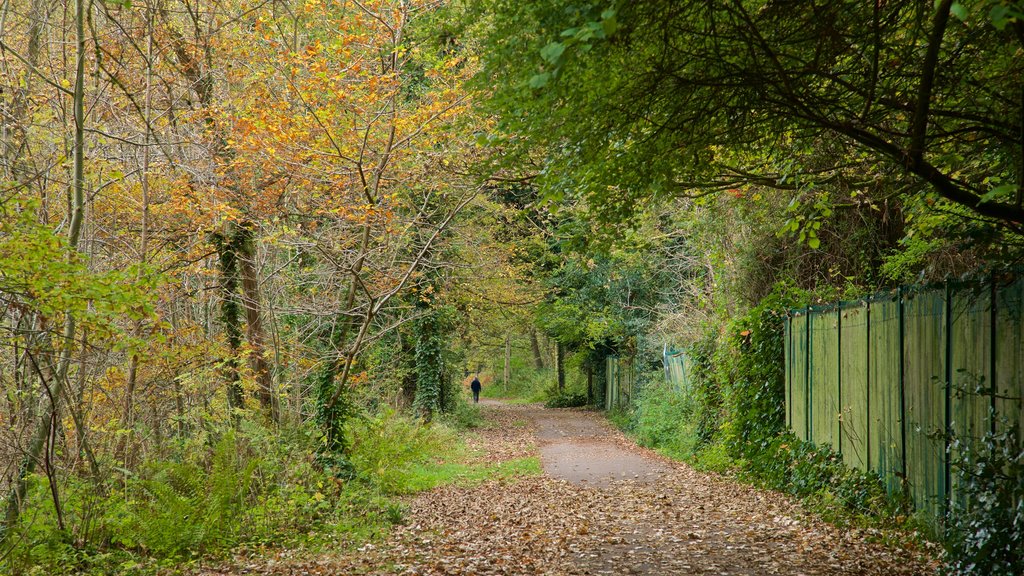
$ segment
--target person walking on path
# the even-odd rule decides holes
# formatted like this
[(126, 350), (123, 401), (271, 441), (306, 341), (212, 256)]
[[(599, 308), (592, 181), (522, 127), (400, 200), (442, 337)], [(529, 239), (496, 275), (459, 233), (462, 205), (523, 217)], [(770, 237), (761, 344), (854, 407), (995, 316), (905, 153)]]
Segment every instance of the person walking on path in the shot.
[(479, 397), (482, 386), (478, 378), (475, 376), (471, 383), (471, 389), (473, 396), (474, 403), (479, 403)]

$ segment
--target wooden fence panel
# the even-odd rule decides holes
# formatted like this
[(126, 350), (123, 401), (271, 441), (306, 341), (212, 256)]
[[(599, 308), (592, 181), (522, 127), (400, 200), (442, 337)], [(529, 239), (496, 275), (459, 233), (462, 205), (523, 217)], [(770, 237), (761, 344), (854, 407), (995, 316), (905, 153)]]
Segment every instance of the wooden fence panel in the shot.
[(868, 434), (872, 442), (869, 451), (869, 467), (881, 475), (890, 493), (897, 493), (901, 488), (900, 476), (905, 470), (903, 459), (904, 446), (901, 383), (900, 304), (893, 298), (872, 301), (868, 306), (870, 340), (867, 359), (870, 383), (869, 400), (871, 411)]
[(870, 412), (869, 405), (867, 307), (862, 306), (842, 308), (837, 312), (839, 316), (839, 325), (840, 423), (840, 450), (845, 464), (863, 470), (868, 470), (868, 450), (869, 444), (868, 421)]
[(811, 379), (809, 390), (811, 401), (811, 438), (814, 443), (828, 445), (838, 452), (839, 448), (839, 427), (838, 346), (837, 317), (835, 312), (812, 314), (810, 320), (812, 332), (811, 339), (810, 373)]
[(809, 400), (807, 371), (808, 363), (808, 342), (809, 318), (805, 313), (790, 318), (791, 347), (790, 362), (790, 393), (791, 403), (789, 409), (792, 430), (802, 440), (808, 440), (809, 421), (808, 404)]
[(996, 423), (997, 431), (1001, 432), (1012, 426), (1024, 426), (1024, 402), (1021, 397), (1024, 393), (1024, 277), (1007, 286), (1000, 288), (997, 293), (996, 305), (995, 376), (997, 395), (995, 403), (998, 417)]
[(892, 494), (906, 486), (918, 509), (937, 524), (948, 511), (967, 505), (951, 465), (964, 450), (974, 450), (986, 433), (1003, 431), (1024, 424), (1024, 276), (1011, 279), (954, 283), (938, 287), (901, 289), (896, 295), (875, 295), (864, 305), (851, 305), (792, 312), (787, 324), (786, 347), (787, 422), (798, 437), (838, 450), (847, 466), (877, 471)]
[(944, 509), (946, 490), (945, 444), (946, 412), (946, 364), (947, 352), (946, 299), (944, 290), (934, 290), (905, 295), (903, 299), (904, 318), (904, 385), (906, 474), (912, 497), (918, 509), (926, 511), (931, 518), (940, 518)]
[[(949, 427), (960, 443), (951, 447), (948, 457), (955, 462), (964, 449), (972, 450), (980, 446), (982, 437), (991, 429), (990, 410), (992, 403), (992, 305), (990, 284), (968, 288), (951, 290), (950, 317), (949, 372), (951, 387), (948, 394), (949, 404)], [(957, 475), (950, 472), (950, 498), (962, 506), (966, 504), (966, 500), (960, 497)]]

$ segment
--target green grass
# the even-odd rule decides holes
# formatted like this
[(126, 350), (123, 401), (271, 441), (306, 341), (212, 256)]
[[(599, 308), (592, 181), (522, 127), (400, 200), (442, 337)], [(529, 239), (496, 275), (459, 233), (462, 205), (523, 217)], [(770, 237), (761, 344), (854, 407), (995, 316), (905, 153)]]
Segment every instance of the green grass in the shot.
[(69, 574), (133, 574), (174, 573), (200, 562), (214, 561), (247, 551), (258, 557), (268, 549), (341, 550), (386, 537), (392, 525), (403, 521), (402, 496), (449, 484), (471, 486), (485, 481), (540, 473), (540, 462), (534, 457), (498, 463), (477, 462), (458, 432), (468, 425), (486, 425), (476, 408), (463, 407), (462, 414), (428, 424), (388, 410), (364, 415), (349, 422), (350, 453), (346, 455), (349, 476), (336, 477), (315, 463), (316, 431), (309, 429), (275, 431), (244, 423), (239, 430), (227, 429), (218, 440), (184, 447), (174, 458), (147, 462), (129, 475), (109, 480), (102, 492), (84, 479), (69, 476), (61, 486), (68, 533), (58, 531), (45, 477), (31, 477), (28, 510), (14, 536), (19, 545), (14, 550), (0, 549), (0, 574), (54, 575)]
[(502, 383), (500, 374), (495, 378), (484, 378), (491, 381), (483, 387), (481, 394), (482, 398), (502, 399), (510, 403), (529, 403), (542, 402), (547, 399), (546, 390), (552, 386), (555, 381), (554, 371), (550, 369), (539, 370), (532, 368), (526, 368), (513, 372), (512, 378), (507, 387)]
[(501, 480), (521, 476), (541, 474), (541, 467), (538, 457), (525, 458), (496, 463), (472, 464), (461, 462), (439, 462), (419, 464), (412, 467), (403, 487), (405, 493), (413, 493), (432, 489), (442, 485), (454, 484), (462, 486), (471, 486), (491, 480)]

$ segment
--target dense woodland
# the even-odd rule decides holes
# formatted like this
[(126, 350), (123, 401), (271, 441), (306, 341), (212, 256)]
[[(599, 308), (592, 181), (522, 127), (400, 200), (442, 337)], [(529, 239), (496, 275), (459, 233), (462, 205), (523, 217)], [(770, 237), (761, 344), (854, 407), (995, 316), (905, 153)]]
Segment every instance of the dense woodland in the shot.
[[(782, 491), (794, 483), (760, 459), (783, 432), (777, 406), (777, 310), (918, 282), (1012, 270), (1024, 255), (1024, 8), (1012, 0), (721, 2), (650, 0), (588, 4), (513, 0), (57, 0), (3, 0), (0, 9), (0, 499), (0, 569), (21, 573), (146, 570), (254, 543), (313, 542), (316, 531), (347, 539), (385, 530), (401, 513), (390, 498), (406, 490), (403, 463), (443, 448), (475, 415), (464, 399), (463, 380), (480, 371), (488, 394), (525, 395), (562, 405), (599, 403), (606, 355), (636, 355), (649, 386), (648, 413), (621, 417), (626, 424), (706, 466), (725, 458)], [(1002, 466), (1011, 480), (990, 489), (1001, 508), (977, 524), (997, 536), (979, 539), (950, 527), (951, 570), (977, 571), (971, 555), (995, 557), (988, 573), (1017, 571), (1024, 537), (1020, 441), (1010, 437)], [(896, 515), (873, 481), (823, 464), (800, 478), (869, 516)], [(694, 349), (703, 386), (681, 413), (656, 381), (662, 348)], [(736, 335), (755, 329), (755, 347)]]

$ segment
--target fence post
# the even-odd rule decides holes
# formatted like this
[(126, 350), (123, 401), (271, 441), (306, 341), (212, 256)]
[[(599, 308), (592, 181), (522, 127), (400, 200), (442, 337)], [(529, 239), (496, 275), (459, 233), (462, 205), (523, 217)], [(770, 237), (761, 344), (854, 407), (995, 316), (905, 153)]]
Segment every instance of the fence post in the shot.
[(811, 306), (808, 306), (805, 311), (806, 317), (805, 325), (806, 327), (805, 383), (806, 392), (805, 397), (805, 439), (813, 444), (812, 429), (811, 423), (813, 406), (811, 400), (812, 396), (811, 367), (812, 348), (811, 350), (812, 338)]
[(990, 325), (990, 384), (991, 388), (990, 405), (990, 433), (995, 435), (997, 426), (997, 396), (998, 392), (997, 383), (997, 322), (998, 318), (997, 309), (997, 295), (996, 280), (994, 275), (990, 275), (990, 306), (991, 310)]
[(836, 314), (837, 322), (836, 328), (837, 352), (836, 359), (837, 381), (837, 394), (836, 398), (839, 411), (837, 415), (837, 443), (839, 455), (843, 454), (843, 423), (842, 368), (842, 321), (843, 307), (841, 301), (837, 306)]
[(897, 303), (899, 334), (899, 383), (900, 405), (900, 426), (901, 448), (901, 464), (903, 477), (902, 482), (905, 488), (908, 482), (907, 469), (906, 426), (905, 371), (905, 333), (904, 294), (902, 286), (897, 289)]
[(945, 407), (943, 436), (944, 440), (943, 468), (944, 472), (943, 499), (943, 517), (948, 518), (950, 510), (951, 498), (951, 476), (950, 435), (952, 428), (951, 406), (952, 396), (953, 364), (952, 352), (953, 346), (952, 341), (953, 313), (953, 292), (950, 280), (945, 280), (945, 307), (944, 311), (945, 317), (946, 356), (945, 371)]
[(867, 401), (866, 406), (866, 450), (867, 466), (868, 470), (872, 470), (871, 447), (871, 430), (872, 426), (871, 413), (871, 305), (870, 298), (865, 300), (866, 344), (865, 352), (866, 356), (865, 376)]
[(791, 317), (787, 308), (786, 317), (784, 323), (784, 333), (785, 337), (784, 350), (784, 360), (785, 364), (784, 368), (786, 392), (785, 394), (786, 404), (785, 408), (786, 412), (786, 423), (787, 429), (792, 429), (792, 388), (791, 384), (792, 374), (792, 334)]

